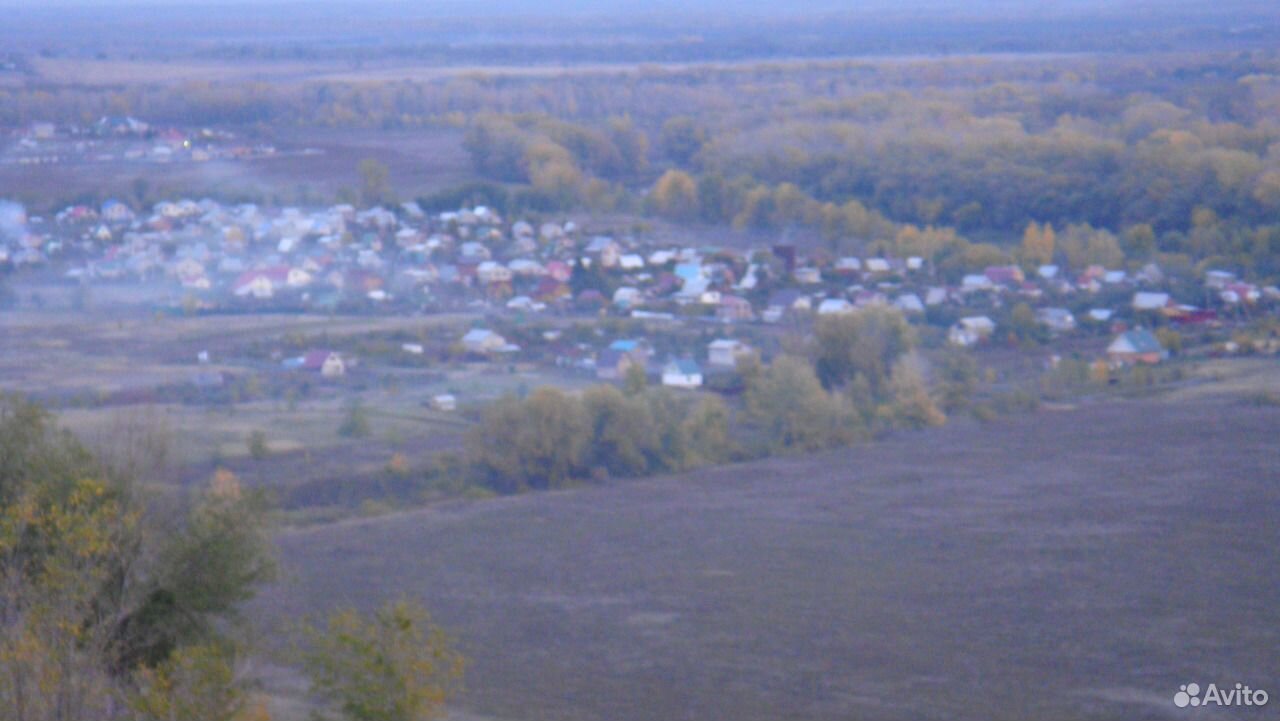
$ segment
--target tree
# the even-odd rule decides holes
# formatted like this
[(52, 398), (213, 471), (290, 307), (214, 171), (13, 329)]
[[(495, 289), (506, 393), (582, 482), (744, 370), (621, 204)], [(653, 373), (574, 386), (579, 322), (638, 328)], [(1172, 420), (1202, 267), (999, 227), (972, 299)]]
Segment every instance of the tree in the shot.
[(646, 371), (643, 365), (638, 363), (633, 363), (627, 366), (624, 379), (624, 390), (627, 396), (637, 396), (643, 393), (646, 388), (648, 381)]
[(1127, 228), (1124, 233), (1122, 243), (1122, 252), (1130, 258), (1143, 259), (1150, 257), (1156, 251), (1156, 237), (1151, 224), (1142, 223), (1133, 225)]
[(729, 429), (729, 410), (720, 398), (712, 396), (699, 400), (680, 425), (680, 435), (686, 439), (687, 456), (684, 460), (683, 466), (689, 468), (720, 463), (729, 459), (735, 450)]
[(467, 437), (468, 458), (480, 481), (499, 491), (514, 492), (529, 488), (542, 489), (558, 487), (584, 475), (584, 461), (590, 436), (585, 416), (579, 403), (558, 389), (544, 387), (536, 389), (525, 401), (509, 396), (496, 402), (485, 412), (483, 420)]
[(946, 417), (931, 397), (926, 383), (923, 360), (913, 351), (900, 357), (894, 363), (891, 374), (890, 389), (893, 400), (892, 410), (896, 425), (911, 428), (919, 428), (942, 425), (946, 421)]
[(687, 116), (675, 116), (666, 120), (662, 126), (659, 138), (659, 143), (663, 152), (674, 162), (681, 165), (687, 165), (701, 149), (706, 140), (706, 132), (691, 118)]
[(428, 613), (419, 605), (406, 600), (384, 605), (368, 618), (350, 609), (339, 611), (330, 616), (323, 628), (309, 628), (307, 634), (310, 646), (304, 656), (304, 663), (316, 691), (336, 706), (348, 721), (426, 721), (443, 716), (444, 704), (461, 679), (465, 661), (452, 647), (447, 635), (432, 623)]
[(650, 194), (650, 201), (656, 213), (673, 220), (692, 220), (699, 216), (699, 205), (698, 188), (693, 178), (683, 171), (675, 170), (667, 170), (655, 184)]
[(249, 435), (247, 443), (249, 455), (253, 460), (258, 461), (264, 460), (270, 455), (265, 432), (259, 429), (255, 429)]
[(248, 693), (236, 675), (234, 649), (223, 645), (211, 644), (192, 646), (175, 651), (170, 657), (155, 667), (144, 667), (137, 676), (136, 688), (128, 694), (128, 705), (140, 721), (235, 721), (249, 708)]
[(854, 415), (842, 399), (827, 392), (808, 363), (798, 357), (784, 356), (779, 358), (748, 387), (746, 394), (747, 413), (759, 430), (767, 449), (774, 453), (816, 450), (844, 444), (854, 439), (858, 432), (858, 424)]
[[(46, 411), (23, 401), (0, 399), (0, 703), (12, 721), (106, 720), (120, 717), (119, 701), (148, 681), (167, 674), (200, 644), (237, 644), (236, 610), (272, 572), (260, 495), (243, 493), (224, 476), (191, 502), (176, 505), (145, 494), (129, 478), (98, 461), (71, 435), (56, 428)], [(205, 680), (221, 694), (234, 695), (236, 681), (214, 675)]]
[(600, 385), (589, 388), (583, 395), (582, 401), (590, 436), (586, 462), (589, 467), (605, 469), (610, 475), (631, 476), (643, 473), (648, 469), (657, 449), (657, 438), (654, 433), (652, 417), (642, 401), (625, 396), (613, 386)]
[(389, 169), (385, 164), (372, 158), (361, 160), (359, 167), (359, 172), (361, 179), (361, 199), (367, 205), (376, 205), (390, 201)]
[(1010, 333), (1019, 341), (1033, 344), (1048, 341), (1048, 329), (1037, 318), (1034, 310), (1025, 302), (1019, 302), (1011, 309), (1009, 321)]
[(942, 410), (949, 413), (962, 408), (968, 404), (977, 383), (977, 366), (970, 353), (960, 348), (949, 347), (939, 360), (935, 369), (938, 382)]
[(342, 421), (338, 429), (339, 436), (346, 438), (365, 438), (369, 436), (371, 431), (367, 412), (361, 402), (357, 400), (348, 404)]
[(1021, 255), (1025, 263), (1036, 266), (1052, 263), (1055, 247), (1055, 235), (1051, 224), (1046, 223), (1043, 227), (1034, 222), (1030, 222), (1024, 231), (1021, 248)]
[(887, 384), (890, 368), (894, 360), (914, 347), (915, 341), (914, 333), (901, 312), (894, 309), (873, 307), (851, 314), (839, 314), (820, 317), (814, 326), (814, 344), (815, 370), (824, 387), (828, 389), (838, 388), (859, 375), (864, 376), (877, 396), (882, 394)]

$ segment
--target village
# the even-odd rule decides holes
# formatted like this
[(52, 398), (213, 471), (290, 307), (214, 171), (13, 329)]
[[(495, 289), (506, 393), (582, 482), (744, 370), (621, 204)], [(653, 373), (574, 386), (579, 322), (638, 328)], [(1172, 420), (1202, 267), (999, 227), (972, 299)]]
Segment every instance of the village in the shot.
[[(678, 389), (734, 390), (738, 359), (755, 354), (768, 359), (815, 317), (853, 313), (870, 306), (895, 308), (939, 345), (977, 349), (1022, 347), (1030, 340), (1051, 363), (1068, 356), (1107, 368), (1160, 363), (1184, 348), (1179, 329), (1215, 342), (1207, 353), (1276, 352), (1274, 338), (1242, 348), (1229, 329), (1275, 311), (1280, 292), (1213, 268), (1197, 279), (1169, 278), (1153, 263), (1138, 269), (1005, 265), (969, 268), (958, 278), (946, 278), (921, 257), (854, 257), (782, 243), (760, 248), (704, 247), (690, 233), (685, 243), (647, 237), (632, 226), (617, 234), (583, 226), (597, 221), (507, 219), (485, 206), (429, 214), (413, 201), (390, 207), (267, 208), (180, 199), (138, 210), (119, 200), (67, 207), (51, 219), (27, 216), (18, 205), (5, 206), (0, 261), (14, 279), (31, 276), (54, 278), (84, 304), (96, 288), (142, 286), (160, 289), (155, 311), (183, 315), (281, 313), (400, 317), (460, 314), (469, 320), (459, 327), (381, 347), (376, 357), (363, 357), (359, 345), (308, 346), (228, 350), (286, 374), (311, 374), (334, 382), (367, 362), (420, 366), (443, 360), (509, 366), (528, 363), (558, 373), (615, 383), (640, 370), (654, 383)], [(220, 388), (230, 377), (196, 369), (188, 382), (200, 388)], [(430, 402), (442, 411), (457, 408), (455, 393), (440, 392)], [(202, 348), (188, 360), (197, 366), (211, 363), (210, 351)], [(17, 293), (10, 306), (42, 302)]]
[(0, 154), (0, 164), (23, 167), (71, 164), (76, 165), (118, 163), (146, 164), (199, 163), (214, 161), (239, 161), (276, 157), (280, 151), (270, 144), (245, 142), (234, 133), (223, 129), (201, 128), (159, 127), (130, 116), (103, 116), (91, 124), (73, 125), (38, 122), (8, 131), (12, 141)]

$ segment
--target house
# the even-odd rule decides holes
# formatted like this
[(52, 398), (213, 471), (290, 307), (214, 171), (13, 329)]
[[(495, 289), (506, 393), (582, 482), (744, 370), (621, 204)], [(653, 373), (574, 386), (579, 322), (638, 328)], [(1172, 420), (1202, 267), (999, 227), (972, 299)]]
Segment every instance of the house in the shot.
[(497, 333), (490, 330), (477, 328), (469, 331), (462, 337), (461, 342), (464, 349), (469, 353), (482, 354), (501, 352), (509, 346), (506, 339)]
[(511, 282), (513, 275), (512, 270), (494, 261), (486, 260), (478, 264), (476, 268), (476, 276), (480, 283), (487, 285), (492, 284), (507, 283)]
[(643, 295), (639, 289), (631, 286), (621, 286), (614, 292), (612, 300), (613, 304), (621, 308), (629, 308), (640, 303), (643, 299)]
[(947, 301), (949, 294), (946, 288), (934, 286), (927, 288), (924, 301), (926, 306), (934, 306), (939, 305)]
[(897, 297), (893, 302), (893, 306), (905, 313), (923, 313), (926, 307), (917, 294), (911, 293), (907, 293)]
[(796, 282), (802, 284), (816, 284), (821, 283), (822, 279), (819, 269), (810, 266), (796, 268), (792, 274)]
[(820, 302), (817, 312), (820, 315), (845, 314), (854, 312), (854, 306), (847, 300), (843, 298), (827, 298)]
[(647, 365), (649, 359), (652, 354), (653, 350), (648, 341), (641, 339), (620, 339), (612, 342), (609, 347), (610, 350), (616, 351), (628, 354), (634, 360), (642, 365)]
[(585, 248), (585, 253), (590, 257), (597, 260), (603, 268), (612, 268), (619, 264), (621, 257), (621, 248), (618, 243), (611, 238), (604, 236), (597, 236), (592, 239)]
[(322, 377), (331, 378), (343, 376), (346, 371), (346, 364), (342, 357), (336, 352), (324, 350), (318, 350), (307, 353), (303, 358), (301, 369), (311, 371), (318, 371)]
[(864, 264), (866, 271), (873, 274), (878, 273), (887, 273), (891, 271), (891, 266), (888, 260), (884, 258), (867, 258)]
[(128, 206), (121, 202), (116, 200), (108, 200), (102, 204), (101, 215), (102, 219), (108, 222), (122, 223), (132, 221), (134, 217), (134, 213)]
[(626, 254), (619, 257), (619, 267), (623, 270), (638, 270), (644, 268), (645, 264), (643, 257), (638, 254)]
[(1133, 298), (1132, 305), (1133, 309), (1138, 311), (1153, 310), (1159, 310), (1165, 308), (1170, 303), (1170, 297), (1168, 293), (1152, 292), (1147, 292), (1141, 291), (1135, 293)]
[(1208, 270), (1205, 274), (1205, 285), (1209, 288), (1216, 290), (1222, 290), (1229, 284), (1235, 282), (1236, 278), (1235, 273), (1221, 270)]
[(752, 350), (748, 345), (740, 341), (731, 339), (717, 339), (708, 344), (708, 361), (710, 365), (725, 368), (731, 368), (736, 367), (739, 358), (750, 355)]
[(1141, 363), (1150, 364), (1155, 364), (1167, 358), (1168, 353), (1153, 333), (1146, 329), (1140, 328), (1123, 332), (1113, 340), (1106, 350), (1109, 359), (1114, 363), (1127, 364)]
[(838, 274), (851, 274), (861, 271), (862, 267), (861, 261), (855, 257), (841, 257), (836, 262), (834, 266), (834, 272)]
[(988, 316), (973, 316), (962, 318), (948, 330), (948, 341), (954, 345), (963, 346), (971, 346), (991, 336), (994, 332), (996, 325)]
[(716, 309), (716, 315), (717, 319), (724, 322), (747, 321), (751, 320), (754, 315), (749, 301), (739, 296), (726, 295), (721, 297)]
[(1019, 285), (1026, 279), (1021, 268), (1015, 265), (1009, 265), (1007, 266), (990, 266), (984, 269), (983, 275), (993, 284), (1008, 285)]
[(1036, 311), (1037, 321), (1045, 325), (1053, 331), (1058, 332), (1068, 332), (1076, 328), (1076, 319), (1070, 311), (1064, 308), (1051, 307), (1047, 308), (1041, 308)]
[(602, 380), (622, 380), (633, 365), (637, 363), (630, 353), (610, 348), (600, 352), (596, 362), (596, 376)]
[(811, 310), (812, 302), (809, 297), (794, 289), (785, 289), (774, 292), (770, 297), (762, 317), (766, 322), (778, 322), (785, 314), (793, 312), (803, 312)]
[(661, 379), (663, 386), (676, 388), (693, 389), (701, 387), (703, 382), (703, 376), (700, 366), (694, 361), (690, 359), (681, 359), (668, 362), (663, 368)]
[(233, 294), (239, 297), (250, 297), (258, 299), (268, 299), (274, 296), (275, 291), (284, 287), (289, 279), (290, 269), (286, 267), (275, 266), (267, 268), (247, 271), (241, 274), (232, 285)]

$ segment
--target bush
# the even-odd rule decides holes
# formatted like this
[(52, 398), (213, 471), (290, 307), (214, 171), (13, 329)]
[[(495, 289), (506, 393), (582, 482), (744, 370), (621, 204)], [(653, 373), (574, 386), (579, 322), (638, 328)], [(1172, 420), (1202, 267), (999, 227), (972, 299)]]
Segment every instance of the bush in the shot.
[(371, 431), (367, 413), (360, 401), (355, 401), (348, 405), (343, 420), (338, 429), (338, 434), (345, 438), (365, 438), (369, 436)]
[(406, 601), (386, 604), (368, 618), (352, 610), (342, 610), (331, 615), (323, 628), (307, 629), (310, 646), (304, 657), (304, 663), (315, 690), (339, 709), (348, 721), (424, 721), (442, 716), (445, 702), (461, 678), (465, 661), (451, 646), (450, 640), (419, 605)]
[(265, 432), (261, 430), (254, 430), (249, 435), (247, 443), (249, 455), (254, 461), (261, 461), (266, 459), (269, 455), (269, 449), (267, 443)]

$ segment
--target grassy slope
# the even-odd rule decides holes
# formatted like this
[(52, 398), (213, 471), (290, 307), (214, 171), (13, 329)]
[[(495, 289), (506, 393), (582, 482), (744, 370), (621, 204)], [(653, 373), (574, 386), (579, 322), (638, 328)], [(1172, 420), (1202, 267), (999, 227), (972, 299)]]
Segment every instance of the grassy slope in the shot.
[(266, 628), (282, 629), (301, 615), (345, 603), (368, 606), (399, 594), (422, 598), (472, 658), (464, 710), (505, 719), (1173, 718), (1172, 692), (1189, 679), (1276, 687), (1280, 634), (1275, 608), (1280, 581), (1280, 492), (1274, 436), (1280, 408), (1246, 403), (1237, 396), (1201, 393), (1192, 399), (1120, 402), (1002, 420), (989, 427), (952, 427), (829, 454), (759, 463), (607, 487), (440, 506), (420, 511), (283, 533), (279, 540), (287, 579), (258, 602), (253, 614)]

